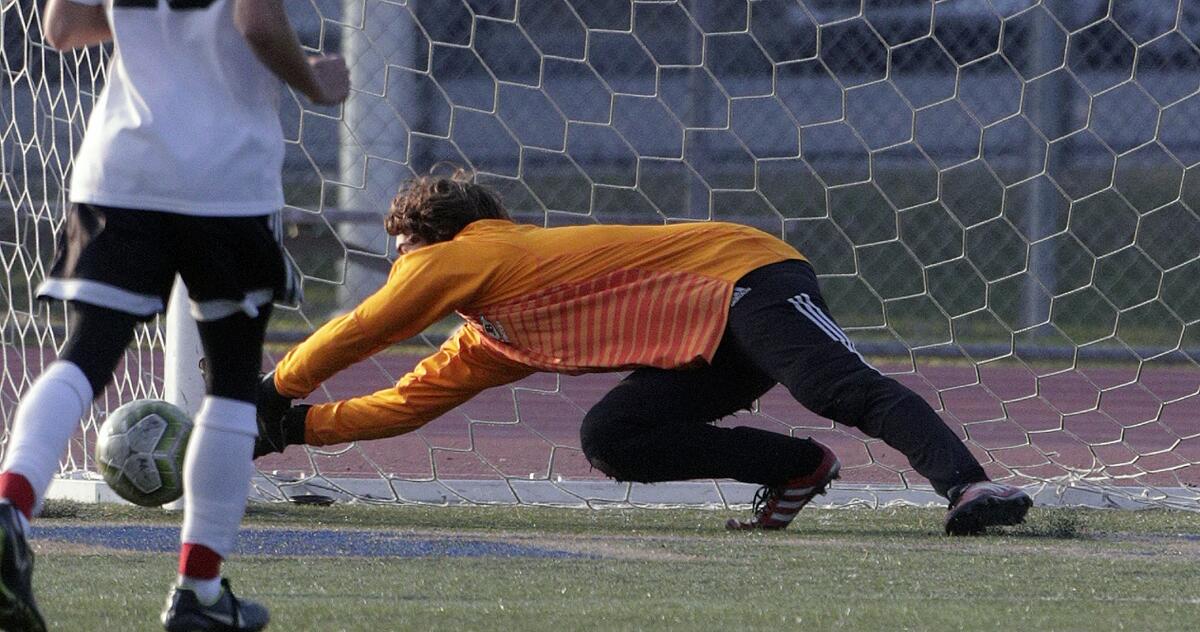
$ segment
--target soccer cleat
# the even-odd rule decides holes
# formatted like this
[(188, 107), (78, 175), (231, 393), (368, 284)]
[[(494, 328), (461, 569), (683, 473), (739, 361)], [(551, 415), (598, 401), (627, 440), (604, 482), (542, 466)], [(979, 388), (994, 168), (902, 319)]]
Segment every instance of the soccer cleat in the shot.
[(945, 532), (949, 535), (970, 535), (982, 533), (988, 526), (1005, 525), (1014, 525), (1023, 522), (1027, 512), (1032, 505), (1032, 499), (1019, 488), (1013, 486), (984, 481), (960, 486), (950, 492), (951, 503), (945, 519)]
[(34, 556), (26, 542), (22, 525), (16, 508), (8, 502), (0, 502), (0, 581), (0, 629), (9, 631), (32, 632), (42, 632), (46, 630), (45, 623), (38, 609), (32, 593), (32, 575)]
[(753, 517), (746, 521), (730, 518), (725, 527), (730, 530), (751, 530), (755, 529), (772, 530), (784, 529), (789, 525), (801, 509), (805, 506), (817, 495), (824, 494), (831, 481), (839, 477), (840, 461), (830, 449), (816, 441), (810, 439), (823, 453), (822, 460), (813, 472), (790, 480), (782, 485), (775, 487), (764, 486), (756, 493), (753, 505)]
[(167, 632), (251, 632), (265, 629), (269, 620), (269, 613), (265, 607), (255, 602), (236, 598), (227, 579), (221, 578), (222, 591), (216, 602), (210, 605), (203, 605), (191, 589), (175, 587), (168, 599), (166, 608), (162, 614), (162, 622)]

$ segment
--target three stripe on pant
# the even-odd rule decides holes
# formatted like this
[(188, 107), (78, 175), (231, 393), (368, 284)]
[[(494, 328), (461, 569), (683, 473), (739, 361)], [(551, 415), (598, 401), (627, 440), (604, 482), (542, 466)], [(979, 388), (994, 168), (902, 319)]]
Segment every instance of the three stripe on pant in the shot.
[(823, 332), (833, 340), (839, 342), (861, 359), (865, 365), (870, 366), (857, 350), (853, 343), (837, 324), (814, 303), (809, 295), (804, 292), (786, 300), (819, 328)]

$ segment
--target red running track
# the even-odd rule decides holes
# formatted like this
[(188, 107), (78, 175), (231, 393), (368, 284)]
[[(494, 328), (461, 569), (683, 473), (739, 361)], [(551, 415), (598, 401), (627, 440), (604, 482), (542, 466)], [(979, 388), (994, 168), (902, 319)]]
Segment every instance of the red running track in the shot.
[[(1200, 370), (1186, 366), (1086, 366), (1034, 370), (1016, 363), (982, 365), (933, 363), (926, 365), (880, 367), (925, 397), (959, 435), (964, 437), (993, 477), (1051, 478), (1086, 470), (1133, 485), (1200, 486)], [(299, 447), (259, 460), (260, 470), (299, 474), (312, 473), (314, 462), (321, 473), (333, 477), (374, 477), (383, 472), (406, 478), (439, 478), (456, 479), (540, 478), (601, 479), (579, 452), (578, 425), (585, 411), (622, 377), (618, 374), (564, 376), (538, 374), (509, 387), (493, 389), (409, 435), (316, 451), (311, 457)], [(831, 446), (842, 459), (845, 483), (924, 484), (898, 453), (850, 428), (839, 427), (806, 411), (779, 387), (763, 398), (757, 411), (721, 421), (722, 425), (748, 425), (815, 438)], [(343, 398), (385, 388), (420, 358), (386, 354), (342, 372), (327, 384), (329, 397)], [(103, 412), (128, 399), (149, 396), (145, 384), (161, 384), (162, 358), (158, 352), (131, 353), (97, 407)], [(0, 390), (0, 420), (7, 426), (16, 405), (16, 394), (28, 386), (26, 370), (37, 373), (54, 355), (37, 349), (6, 347)], [(79, 465), (91, 438), (78, 435), (70, 457)], [(327, 394), (319, 390), (310, 401), (323, 401)]]
[[(1023, 365), (974, 367), (943, 364), (912, 367), (880, 367), (925, 397), (961, 437), (970, 437), (972, 449), (995, 479), (1016, 473), (1038, 478), (1059, 477), (1073, 470), (1099, 470), (1111, 477), (1134, 476), (1128, 484), (1165, 486), (1200, 485), (1200, 371), (1186, 367), (1133, 367), (1084, 368), (1039, 376)], [(415, 479), (433, 476), (435, 468), (439, 478), (603, 478), (579, 452), (578, 428), (584, 412), (620, 379), (620, 374), (561, 376), (539, 374), (508, 387), (493, 389), (409, 435), (361, 443), (352, 449), (333, 448), (334, 455), (318, 454), (312, 458), (325, 476), (374, 476), (377, 470)], [(840, 427), (805, 410), (780, 387), (764, 396), (757, 411), (721, 421), (722, 425), (748, 425), (815, 438), (833, 447), (843, 462), (843, 481), (854, 483), (922, 484), (927, 481), (908, 470), (907, 461), (892, 449), (850, 428)], [(378, 367), (368, 362), (343, 372), (327, 384), (330, 396), (339, 399), (384, 388), (416, 362), (416, 357), (382, 356)], [(313, 470), (303, 449), (259, 460), (259, 469), (303, 473)], [(311, 401), (324, 401), (320, 390)]]

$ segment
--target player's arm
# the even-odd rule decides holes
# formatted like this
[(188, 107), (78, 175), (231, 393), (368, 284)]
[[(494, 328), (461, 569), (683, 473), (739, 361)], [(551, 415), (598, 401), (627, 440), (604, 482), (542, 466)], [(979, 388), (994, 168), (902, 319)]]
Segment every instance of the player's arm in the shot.
[(261, 428), (255, 456), (283, 450), (290, 444), (326, 445), (394, 436), (414, 430), (465, 402), (483, 390), (518, 380), (532, 373), (531, 369), (504, 357), (482, 344), (480, 332), (464, 325), (437, 352), (425, 358), (393, 387), (366, 396), (317, 405), (293, 407), (282, 419), (279, 425)]
[(317, 104), (334, 105), (346, 100), (349, 92), (349, 74), (343, 59), (337, 55), (305, 55), (284, 8), (282, 0), (235, 0), (234, 18), (236, 26), (260, 61), (281, 80)]
[(55, 49), (62, 51), (104, 43), (112, 39), (111, 29), (103, 5), (103, 0), (48, 0), (45, 6), (42, 27), (45, 41)]
[(274, 385), (279, 395), (289, 398), (303, 398), (336, 373), (395, 343), (415, 336), (435, 322), (471, 303), (483, 287), (490, 282), (494, 270), (503, 265), (499, 253), (490, 251), (486, 245), (472, 246), (446, 241), (400, 257), (394, 265), (384, 286), (349, 313), (328, 322), (288, 353), (276, 367)]

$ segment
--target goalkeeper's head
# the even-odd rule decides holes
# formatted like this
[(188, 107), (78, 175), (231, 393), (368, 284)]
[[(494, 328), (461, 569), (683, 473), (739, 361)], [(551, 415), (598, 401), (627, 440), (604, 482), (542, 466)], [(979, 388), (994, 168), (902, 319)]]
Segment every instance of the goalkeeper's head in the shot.
[(481, 219), (511, 219), (498, 194), (487, 187), (474, 183), (466, 171), (458, 169), (449, 176), (430, 175), (418, 177), (405, 183), (392, 201), (384, 226), (388, 234), (397, 237), (397, 249), (403, 254), (421, 246), (451, 240), (468, 224)]

